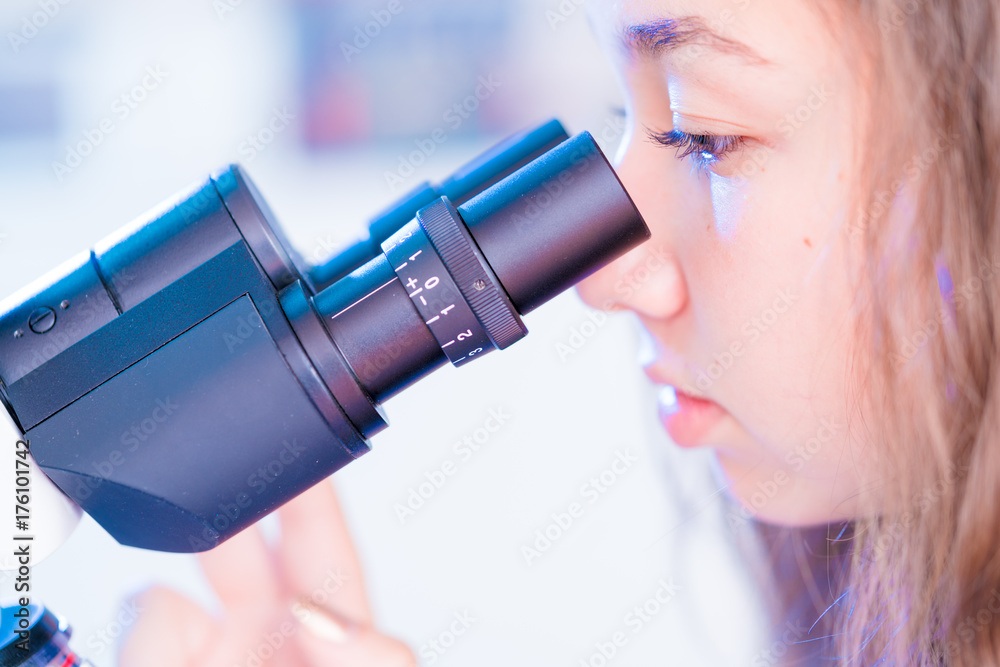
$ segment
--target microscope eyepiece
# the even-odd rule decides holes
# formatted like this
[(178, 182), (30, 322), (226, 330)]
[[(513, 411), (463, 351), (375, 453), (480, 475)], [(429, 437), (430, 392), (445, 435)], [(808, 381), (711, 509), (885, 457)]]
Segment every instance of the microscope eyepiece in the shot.
[(310, 269), (309, 276), (315, 290), (320, 291), (380, 254), (382, 242), (411, 220), (419, 210), (443, 196), (448, 198), (455, 206), (461, 205), (569, 138), (563, 126), (555, 119), (536, 127), (511, 136), (459, 168), (454, 174), (437, 186), (424, 182), (412, 189), (370, 222), (367, 237), (344, 249), (325, 261)]

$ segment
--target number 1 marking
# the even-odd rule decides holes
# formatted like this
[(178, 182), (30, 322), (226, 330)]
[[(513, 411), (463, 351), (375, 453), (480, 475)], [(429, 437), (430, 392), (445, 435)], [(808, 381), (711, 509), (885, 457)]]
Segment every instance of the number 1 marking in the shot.
[(422, 250), (418, 250), (414, 255), (410, 256), (410, 261), (414, 261), (416, 257), (420, 255), (422, 252)]
[(447, 315), (450, 310), (456, 307), (453, 303), (443, 310), (441, 312), (442, 315)]

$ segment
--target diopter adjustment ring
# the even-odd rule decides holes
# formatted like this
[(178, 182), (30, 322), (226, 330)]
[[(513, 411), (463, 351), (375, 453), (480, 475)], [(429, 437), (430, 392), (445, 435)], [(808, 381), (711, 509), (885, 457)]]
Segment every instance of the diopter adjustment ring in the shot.
[(455, 208), (446, 197), (442, 197), (418, 211), (416, 217), (461, 293), (497, 349), (504, 349), (525, 336), (528, 332), (516, 309), (479, 249), (475, 241)]

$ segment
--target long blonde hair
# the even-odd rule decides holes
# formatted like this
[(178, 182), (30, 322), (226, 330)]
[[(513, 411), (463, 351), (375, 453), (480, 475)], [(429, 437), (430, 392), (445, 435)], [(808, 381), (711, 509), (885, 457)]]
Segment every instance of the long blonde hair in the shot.
[[(1000, 665), (1000, 7), (995, 0), (859, 0), (849, 6), (863, 50), (858, 76), (870, 102), (867, 126), (857, 140), (864, 149), (857, 217), (849, 226), (864, 263), (863, 289), (858, 298), (857, 321), (862, 341), (850, 370), (857, 399), (849, 430), (878, 456), (884, 482), (868, 495), (875, 500), (850, 526), (825, 528), (822, 564), (832, 585), (822, 591), (814, 571), (806, 583), (814, 636), (827, 636), (826, 657), (845, 665)], [(763, 527), (764, 533), (794, 535), (792, 548), (814, 550), (816, 531), (784, 531)]]

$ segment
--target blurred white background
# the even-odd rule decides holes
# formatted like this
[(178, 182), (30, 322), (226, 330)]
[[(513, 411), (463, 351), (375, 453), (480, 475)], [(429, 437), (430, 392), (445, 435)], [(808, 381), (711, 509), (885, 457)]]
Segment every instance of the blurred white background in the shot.
[[(400, 0), (403, 11), (358, 53), (345, 55), (342, 46), (382, 3), (257, 0), (174, 0), (168, 3), (91, 0), (4, 0), (0, 13), (0, 297), (16, 290), (224, 163), (242, 161), (304, 257), (318, 260), (363, 230), (366, 219), (394, 199), (385, 176), (473, 90), (480, 74), (501, 83), (405, 183), (440, 179), (509, 132), (556, 115), (574, 133), (591, 129), (610, 154), (621, 135), (617, 83), (591, 35), (584, 8), (569, 0), (531, 0), (466, 3)], [(607, 665), (734, 665), (760, 658), (760, 615), (726, 525), (728, 506), (716, 489), (705, 453), (680, 452), (662, 435), (654, 416), (654, 398), (636, 362), (640, 342), (633, 322), (621, 314), (610, 318), (570, 356), (558, 352), (591, 317), (575, 293), (567, 293), (525, 318), (531, 334), (515, 346), (462, 369), (447, 368), (385, 404), (392, 426), (373, 440), (373, 451), (334, 476), (362, 557), (380, 628), (407, 641), (431, 665), (602, 665), (595, 646), (624, 630), (630, 641)], [(124, 597), (156, 581), (173, 586), (211, 607), (215, 602), (192, 557), (121, 548), (86, 516), (68, 544), (33, 570), (36, 597), (73, 623), (76, 648), (100, 667), (114, 665), (115, 646), (101, 639), (119, 634)], [(584, 515), (530, 565), (521, 552), (556, 513), (583, 499)], [(459, 470), (404, 524), (393, 507), (450, 458)], [(500, 407), (512, 419), (467, 462), (456, 456), (452, 447)], [(581, 498), (580, 487), (628, 450), (639, 459), (594, 504)], [(661, 578), (680, 587), (676, 597), (634, 634), (623, 618), (657, 592)], [(422, 648), (447, 629), (455, 613), (468, 610), (477, 621), (446, 653), (431, 660)], [(259, 134), (277, 114), (292, 117), (262, 150), (250, 149), (246, 138)], [(75, 167), (69, 153), (107, 120), (114, 126)]]

